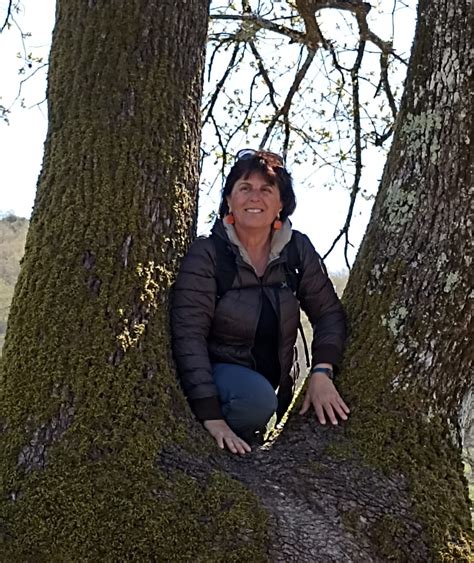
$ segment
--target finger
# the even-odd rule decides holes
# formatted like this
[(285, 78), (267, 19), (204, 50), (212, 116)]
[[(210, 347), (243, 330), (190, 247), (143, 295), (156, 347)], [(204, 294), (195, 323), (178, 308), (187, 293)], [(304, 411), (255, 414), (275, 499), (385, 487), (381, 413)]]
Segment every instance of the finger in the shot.
[(245, 451), (238, 441), (234, 439), (233, 438), (232, 443), (234, 447), (233, 453), (240, 454), (246, 453), (245, 452)]
[(308, 392), (305, 396), (305, 398), (301, 409), (299, 413), (301, 415), (305, 414), (309, 408), (311, 404), (311, 400), (309, 395)]
[(314, 403), (314, 408), (318, 419), (321, 424), (326, 424), (326, 421), (324, 411), (320, 403)]
[(235, 436), (233, 439), (233, 442), (238, 454), (244, 455), (246, 453), (250, 452), (251, 450), (250, 446), (243, 440)]
[(219, 447), (219, 448), (224, 449), (224, 440), (222, 435), (220, 434), (216, 435), (218, 436), (214, 436), (216, 440)]
[(344, 411), (348, 414), (350, 413), (350, 409), (349, 408), (340, 396), (338, 398), (339, 403)]
[(242, 455), (243, 455), (251, 451), (250, 447), (243, 441), (239, 439), (237, 442), (238, 453)]
[(337, 419), (334, 413), (334, 411), (332, 405), (329, 403), (328, 403), (324, 405), (325, 410), (330, 421), (333, 425), (337, 425), (338, 423)]
[(339, 416), (342, 420), (347, 420), (347, 414), (345, 413), (343, 408), (341, 404), (336, 402), (335, 401), (332, 405), (335, 411)]
[(234, 442), (233, 438), (230, 436), (226, 436), (225, 438), (225, 442), (228, 449), (233, 453), (238, 453), (238, 450), (235, 445)]
[(245, 451), (242, 453), (250, 452), (252, 451), (250, 445), (246, 442), (244, 440), (240, 439), (240, 443)]
[(245, 449), (244, 449), (240, 439), (236, 436), (234, 436), (236, 435), (232, 436), (231, 440), (234, 446), (235, 450), (235, 452), (233, 453), (243, 454), (245, 453)]

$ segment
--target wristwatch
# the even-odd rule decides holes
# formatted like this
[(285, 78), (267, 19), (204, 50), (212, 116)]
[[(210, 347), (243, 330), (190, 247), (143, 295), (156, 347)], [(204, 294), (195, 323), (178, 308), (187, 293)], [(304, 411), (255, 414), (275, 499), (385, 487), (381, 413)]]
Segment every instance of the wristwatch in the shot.
[(315, 373), (324, 373), (332, 382), (334, 379), (334, 374), (332, 369), (331, 368), (319, 367), (315, 367), (311, 369), (310, 374), (311, 375)]

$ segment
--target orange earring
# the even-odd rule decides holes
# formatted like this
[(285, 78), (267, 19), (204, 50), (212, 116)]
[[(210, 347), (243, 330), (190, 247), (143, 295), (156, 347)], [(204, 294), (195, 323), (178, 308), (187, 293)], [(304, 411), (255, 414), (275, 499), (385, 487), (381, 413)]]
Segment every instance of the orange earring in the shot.
[(233, 225), (235, 222), (235, 220), (232, 212), (231, 211), (225, 216), (224, 220), (226, 224)]
[(282, 222), (279, 217), (279, 213), (278, 216), (274, 221), (273, 224), (273, 229), (276, 230), (281, 230), (282, 226)]

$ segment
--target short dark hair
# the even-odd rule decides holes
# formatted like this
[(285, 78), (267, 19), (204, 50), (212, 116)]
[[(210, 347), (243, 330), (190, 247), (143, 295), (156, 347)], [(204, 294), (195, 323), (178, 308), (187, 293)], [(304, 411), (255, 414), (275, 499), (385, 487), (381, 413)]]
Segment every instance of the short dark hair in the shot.
[(242, 178), (247, 179), (251, 174), (256, 172), (262, 174), (268, 182), (278, 187), (282, 204), (282, 210), (279, 217), (283, 221), (293, 213), (296, 207), (296, 198), (294, 193), (292, 179), (290, 174), (282, 164), (282, 159), (273, 153), (261, 150), (263, 151), (257, 151), (249, 157), (239, 159), (232, 167), (226, 179), (222, 192), (222, 197), (219, 209), (219, 216), (221, 219), (227, 215), (229, 211), (227, 198), (231, 193), (234, 186), (237, 181)]

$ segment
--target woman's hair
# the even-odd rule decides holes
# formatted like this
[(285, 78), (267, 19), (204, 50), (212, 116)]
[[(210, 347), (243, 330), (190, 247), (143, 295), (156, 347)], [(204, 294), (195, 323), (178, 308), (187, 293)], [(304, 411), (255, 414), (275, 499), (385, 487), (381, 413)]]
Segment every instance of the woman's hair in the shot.
[[(280, 214), (280, 219), (284, 221), (289, 216), (293, 213), (296, 207), (296, 199), (293, 188), (291, 176), (284, 166), (283, 159), (274, 153), (261, 150), (257, 151), (243, 150), (238, 153), (236, 162), (231, 169), (226, 179), (222, 192), (222, 197), (219, 209), (219, 216), (221, 219), (227, 215), (229, 211), (227, 198), (231, 193), (234, 186), (237, 181), (242, 178), (246, 179), (253, 173), (259, 173), (270, 183), (277, 186), (280, 192), (280, 198), (282, 202), (282, 210)], [(244, 153), (244, 157), (238, 158), (240, 153)]]

